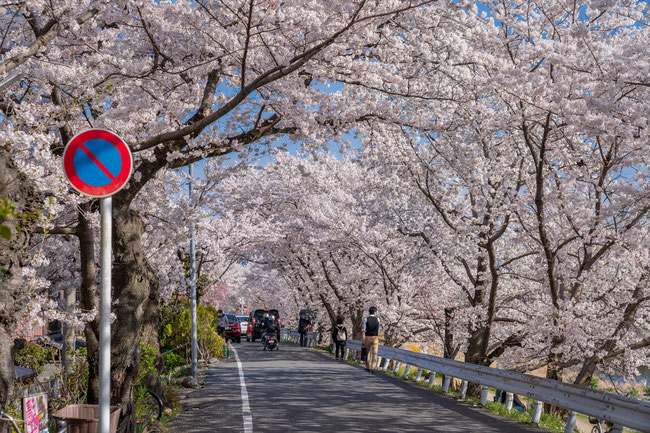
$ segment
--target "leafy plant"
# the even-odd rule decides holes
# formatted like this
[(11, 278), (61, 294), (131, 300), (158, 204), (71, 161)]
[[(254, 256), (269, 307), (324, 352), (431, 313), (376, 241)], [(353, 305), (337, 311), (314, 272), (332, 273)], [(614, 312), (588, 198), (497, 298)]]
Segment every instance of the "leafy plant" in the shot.
[(136, 380), (135, 386), (133, 390), (137, 425), (137, 431), (141, 432), (145, 431), (146, 427), (155, 422), (155, 416), (157, 409), (157, 405), (149, 393), (146, 384), (146, 379), (147, 375), (158, 372), (155, 367), (156, 359), (155, 352), (151, 345), (140, 343), (140, 358), (138, 374)]
[[(218, 318), (216, 310), (210, 306), (197, 305), (197, 334), (198, 356), (201, 359), (206, 360), (212, 357), (223, 357), (223, 352), (224, 340), (216, 331)], [(190, 309), (186, 307), (182, 309), (179, 313), (172, 316), (167, 323), (162, 324), (160, 335), (161, 349), (167, 351), (185, 354), (185, 359), (189, 359), (189, 347), (191, 343), (191, 322)]]
[(166, 352), (161, 356), (163, 356), (164, 366), (166, 372), (170, 372), (176, 368), (182, 365), (186, 362), (184, 358), (172, 352)]
[(24, 347), (15, 354), (14, 363), (19, 366), (27, 368), (30, 368), (39, 372), (43, 371), (44, 365), (52, 362), (58, 358), (59, 353), (58, 349), (39, 345), (35, 343), (26, 343), (25, 347)]

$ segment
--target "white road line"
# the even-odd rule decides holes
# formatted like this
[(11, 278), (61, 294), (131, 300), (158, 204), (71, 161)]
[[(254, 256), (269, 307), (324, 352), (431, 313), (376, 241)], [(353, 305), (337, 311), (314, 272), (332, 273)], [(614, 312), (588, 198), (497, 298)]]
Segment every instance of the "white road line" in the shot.
[(232, 350), (234, 354), (238, 367), (239, 373), (241, 394), (242, 400), (242, 413), (243, 419), (244, 433), (253, 433), (253, 428), (252, 414), (251, 412), (248, 398), (248, 394), (245, 382), (243, 370), (241, 362), (238, 356), (237, 352), (233, 346)]

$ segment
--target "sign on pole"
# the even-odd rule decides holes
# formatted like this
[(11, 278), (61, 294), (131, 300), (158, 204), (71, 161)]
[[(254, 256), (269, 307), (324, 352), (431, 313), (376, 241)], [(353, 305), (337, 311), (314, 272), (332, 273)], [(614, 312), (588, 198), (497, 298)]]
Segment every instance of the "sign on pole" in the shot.
[(64, 171), (71, 185), (78, 191), (86, 195), (99, 198), (109, 196), (119, 191), (127, 182), (131, 174), (133, 166), (132, 155), (127, 145), (116, 135), (110, 131), (98, 129), (94, 129), (81, 132), (71, 139), (64, 151)]
[(112, 227), (112, 195), (124, 187), (131, 175), (133, 168), (133, 157), (127, 145), (115, 134), (109, 131), (100, 129), (92, 129), (81, 132), (71, 139), (64, 149), (63, 160), (64, 172), (72, 187), (87, 196), (100, 198), (101, 223), (100, 284), (99, 329), (99, 433), (110, 433), (110, 364), (111, 338), (110, 325), (111, 303), (111, 281), (112, 253), (111, 249)]

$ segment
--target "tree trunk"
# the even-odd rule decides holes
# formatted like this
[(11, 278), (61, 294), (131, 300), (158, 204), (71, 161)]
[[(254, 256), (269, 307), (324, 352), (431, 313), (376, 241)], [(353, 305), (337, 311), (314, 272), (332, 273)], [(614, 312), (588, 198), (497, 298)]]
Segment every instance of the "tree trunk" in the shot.
[[(486, 356), (483, 352), (484, 345), (483, 342), (486, 337), (486, 326), (481, 326), (472, 332), (468, 341), (468, 346), (465, 353), (464, 362), (474, 364), (485, 365)], [(467, 396), (476, 397), (480, 396), (481, 388), (481, 384), (470, 382), (468, 383)]]
[[(80, 250), (81, 283), (80, 300), (81, 308), (86, 311), (96, 310), (99, 305), (96, 276), (96, 268), (94, 252), (94, 235), (93, 228), (88, 218), (91, 211), (91, 201), (80, 205), (78, 216), (77, 233), (79, 238)], [(84, 331), (86, 337), (87, 359), (89, 370), (87, 400), (88, 404), (98, 404), (99, 394), (99, 385), (98, 366), (99, 361), (98, 352), (99, 344), (98, 317), (86, 324)]]
[(122, 411), (118, 428), (119, 433), (134, 433), (136, 428), (133, 395), (133, 388), (138, 375), (140, 346), (139, 338), (144, 324), (157, 322), (160, 318), (150, 316), (159, 314), (157, 306), (153, 308), (147, 305), (152, 292), (158, 292), (158, 279), (154, 271), (148, 263), (141, 239), (144, 229), (144, 224), (139, 214), (129, 208), (129, 202), (119, 202), (119, 195), (113, 201), (113, 228), (114, 232), (113, 243), (113, 299), (118, 301), (113, 306), (113, 312), (117, 316), (112, 326), (111, 371), (112, 403), (119, 405)]
[(456, 350), (454, 346), (454, 335), (452, 329), (452, 324), (455, 312), (453, 308), (445, 308), (444, 312), (445, 316), (444, 342), (443, 353), (443, 358), (453, 359), (456, 355)]
[(350, 312), (352, 324), (353, 339), (357, 340), (361, 340), (361, 327), (363, 319), (363, 315), (364, 313), (362, 309), (356, 309), (350, 308)]
[[(67, 377), (71, 370), (73, 362), (76, 345), (76, 340), (74, 328), (67, 323), (63, 323), (63, 337), (62, 358), (65, 376)], [(75, 313), (76, 309), (76, 288), (72, 285), (67, 285), (64, 292), (66, 312), (71, 315)]]
[[(0, 235), (0, 409), (4, 410), (13, 389), (13, 384), (15, 377), (13, 356), (11, 348), (14, 333), (23, 309), (28, 303), (29, 294), (24, 288), (22, 272), (22, 268), (29, 262), (29, 257), (26, 251), (33, 233), (35, 220), (27, 215), (36, 215), (41, 208), (42, 199), (33, 182), (24, 175), (20, 173), (6, 147), (0, 147), (0, 198), (9, 199), (15, 206), (15, 215), (9, 215), (4, 221), (0, 220), (0, 224), (8, 228), (10, 232), (10, 238), (6, 239)], [(0, 432), (8, 431), (6, 423), (0, 421)]]
[[(561, 374), (562, 370), (559, 365), (561, 360), (559, 355), (554, 353), (554, 349), (563, 343), (563, 339), (555, 335), (552, 340), (547, 363), (547, 367), (546, 378), (556, 380), (561, 382), (562, 380)], [(566, 410), (552, 405), (548, 403), (544, 403), (544, 412), (558, 415), (562, 415)]]

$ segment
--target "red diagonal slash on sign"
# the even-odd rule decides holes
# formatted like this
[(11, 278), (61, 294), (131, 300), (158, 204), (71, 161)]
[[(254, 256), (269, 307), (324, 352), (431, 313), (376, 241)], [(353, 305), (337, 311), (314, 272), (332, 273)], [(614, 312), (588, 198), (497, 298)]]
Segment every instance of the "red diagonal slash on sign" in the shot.
[[(126, 143), (118, 136), (110, 131), (101, 129), (90, 129), (79, 133), (72, 138), (65, 147), (63, 155), (63, 168), (66, 176), (73, 188), (85, 195), (98, 198), (107, 197), (114, 194), (123, 188), (130, 178), (133, 168), (133, 157)], [(110, 180), (109, 184), (101, 186), (94, 186), (85, 182), (79, 177), (75, 163), (75, 156), (80, 149), (100, 170)], [(108, 165), (102, 161), (102, 154), (98, 153), (94, 154), (85, 143), (92, 139), (97, 139), (106, 141), (114, 146), (119, 153), (120, 161), (119, 173), (116, 175), (108, 169)]]
[(100, 162), (98, 158), (97, 159), (93, 153), (83, 144), (82, 143), (79, 147), (103, 172), (103, 173), (107, 175), (111, 181), (112, 182), (116, 181), (116, 177)]

